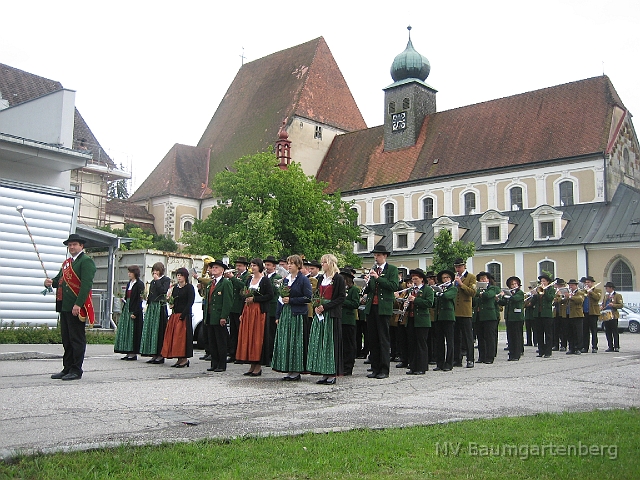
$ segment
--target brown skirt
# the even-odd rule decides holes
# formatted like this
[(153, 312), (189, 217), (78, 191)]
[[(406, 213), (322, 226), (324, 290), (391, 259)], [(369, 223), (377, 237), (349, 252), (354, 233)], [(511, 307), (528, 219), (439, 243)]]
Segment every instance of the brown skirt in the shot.
[(188, 340), (187, 329), (192, 327), (190, 321), (180, 319), (180, 313), (174, 313), (169, 318), (165, 332), (163, 345), (161, 353), (162, 357), (167, 358), (181, 358), (191, 356), (193, 356), (188, 354), (187, 342)]
[(235, 358), (239, 361), (254, 363), (260, 363), (263, 351), (266, 315), (261, 312), (260, 304), (256, 302), (245, 305), (240, 320), (240, 324), (238, 336), (238, 341)]

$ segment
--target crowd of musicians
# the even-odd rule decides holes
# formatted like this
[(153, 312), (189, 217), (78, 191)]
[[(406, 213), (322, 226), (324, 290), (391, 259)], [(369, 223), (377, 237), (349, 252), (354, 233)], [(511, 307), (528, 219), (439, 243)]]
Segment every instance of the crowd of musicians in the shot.
[[(436, 272), (413, 268), (405, 278), (387, 261), (390, 254), (384, 247), (375, 246), (373, 267), (357, 278), (355, 269), (349, 266), (338, 268), (336, 256), (326, 254), (318, 261), (308, 261), (297, 255), (279, 260), (272, 256), (250, 259), (238, 257), (232, 266), (205, 256), (205, 266), (201, 274), (178, 268), (176, 284), (172, 285), (161, 262), (152, 266), (153, 277), (147, 294), (137, 266), (129, 266), (129, 280), (113, 350), (125, 354), (121, 360), (137, 360), (138, 355), (150, 357), (147, 363), (162, 364), (168, 359), (175, 359), (174, 368), (189, 367), (193, 349), (192, 307), (196, 297), (192, 276), (202, 299), (206, 352), (200, 359), (210, 362), (209, 372), (224, 372), (229, 362), (248, 364), (247, 377), (262, 376), (263, 365), (283, 374), (282, 381), (299, 381), (305, 373), (318, 375), (317, 384), (335, 384), (337, 376), (352, 375), (357, 357), (370, 364), (368, 378), (387, 379), (392, 362), (398, 368), (406, 368), (406, 375), (424, 375), (431, 365), (433, 371), (449, 371), (456, 367), (473, 368), (477, 363), (491, 364), (498, 355), (498, 325), (502, 315), (506, 324), (508, 361), (519, 361), (525, 346), (536, 346), (537, 357), (550, 358), (554, 351), (575, 355), (598, 351), (597, 323), (602, 319), (608, 344), (607, 352), (619, 352), (618, 319), (623, 300), (610, 281), (603, 288), (591, 276), (565, 281), (542, 274), (524, 290), (520, 277), (510, 276), (504, 286), (497, 285), (490, 272), (471, 273), (466, 269), (466, 259), (457, 259), (452, 268)], [(146, 294), (147, 309), (143, 313), (142, 302)]]

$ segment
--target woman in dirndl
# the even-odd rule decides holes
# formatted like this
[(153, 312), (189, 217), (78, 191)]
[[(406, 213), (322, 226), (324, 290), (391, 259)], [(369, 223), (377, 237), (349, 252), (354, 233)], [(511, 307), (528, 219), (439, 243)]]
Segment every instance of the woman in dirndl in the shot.
[(119, 321), (114, 344), (114, 352), (127, 354), (120, 360), (134, 361), (137, 360), (137, 355), (140, 351), (143, 323), (143, 317), (142, 298), (145, 288), (144, 283), (139, 279), (140, 275), (140, 268), (136, 265), (128, 266), (128, 272), (129, 282), (126, 289), (125, 302), (123, 306)]
[(283, 281), (283, 285), (288, 291), (285, 296), (281, 295), (278, 301), (276, 316), (277, 327), (272, 362), (272, 370), (289, 373), (281, 380), (288, 381), (299, 381), (301, 377), (300, 372), (305, 371), (304, 360), (304, 350), (303, 346), (304, 338), (304, 319), (308, 313), (307, 304), (311, 301), (312, 291), (310, 280), (299, 270), (303, 267), (302, 259), (298, 254), (287, 257), (287, 266), (290, 273)]
[(144, 321), (142, 334), (141, 353), (144, 356), (151, 356), (152, 358), (145, 363), (153, 364), (164, 364), (164, 359), (161, 353), (164, 341), (164, 334), (167, 326), (168, 318), (166, 305), (167, 301), (166, 295), (170, 286), (170, 279), (164, 275), (165, 268), (163, 263), (157, 262), (152, 267), (152, 271), (153, 279), (150, 284), (147, 301), (147, 307), (144, 316)]
[(176, 272), (177, 282), (171, 289), (170, 298), (173, 303), (172, 308), (172, 313), (169, 319), (165, 333), (163, 347), (161, 352), (162, 358), (177, 358), (177, 362), (171, 366), (179, 368), (189, 367), (190, 363), (189, 358), (193, 356), (192, 308), (195, 298), (195, 288), (188, 282), (189, 278), (189, 271), (185, 268), (179, 268)]
[(336, 384), (336, 376), (343, 375), (343, 353), (342, 330), (342, 304), (346, 297), (346, 284), (344, 278), (340, 275), (336, 257), (330, 254), (326, 254), (321, 259), (324, 277), (319, 287), (320, 303), (314, 310), (315, 314), (311, 328), (308, 353), (307, 370), (323, 376), (315, 383), (331, 385)]
[(247, 281), (246, 289), (242, 291), (245, 295), (245, 304), (240, 317), (240, 322), (237, 347), (235, 357), (237, 362), (250, 363), (250, 369), (243, 375), (256, 377), (261, 375), (262, 371), (261, 365), (268, 364), (264, 348), (265, 343), (266, 321), (269, 310), (269, 303), (273, 297), (273, 291), (271, 280), (263, 275), (264, 264), (261, 258), (254, 258), (250, 263), (249, 268), (252, 275)]

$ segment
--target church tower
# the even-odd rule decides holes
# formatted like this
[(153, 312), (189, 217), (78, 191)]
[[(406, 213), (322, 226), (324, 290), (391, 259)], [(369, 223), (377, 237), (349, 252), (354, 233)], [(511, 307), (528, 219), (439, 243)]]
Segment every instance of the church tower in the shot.
[(409, 26), (409, 39), (406, 49), (395, 57), (390, 72), (394, 83), (383, 89), (385, 93), (384, 138), (384, 151), (390, 151), (415, 145), (421, 127), (426, 116), (436, 112), (436, 95), (437, 91), (425, 83), (430, 71), (430, 64), (427, 58), (423, 56), (414, 49), (410, 36), (411, 27)]

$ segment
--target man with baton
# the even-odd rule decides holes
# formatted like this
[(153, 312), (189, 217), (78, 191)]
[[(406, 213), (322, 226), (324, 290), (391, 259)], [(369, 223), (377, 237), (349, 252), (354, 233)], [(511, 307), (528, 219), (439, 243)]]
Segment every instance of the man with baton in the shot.
[(56, 294), (56, 310), (60, 316), (60, 327), (64, 350), (63, 361), (63, 370), (58, 373), (51, 375), (51, 379), (74, 380), (81, 379), (83, 372), (82, 367), (86, 346), (85, 322), (89, 320), (93, 324), (94, 316), (93, 306), (91, 300), (91, 293), (96, 267), (92, 259), (84, 253), (84, 247), (86, 240), (79, 235), (74, 233), (63, 243), (68, 249), (70, 256), (63, 263), (58, 275), (52, 279), (46, 278), (43, 285), (48, 288), (52, 286), (57, 289)]

